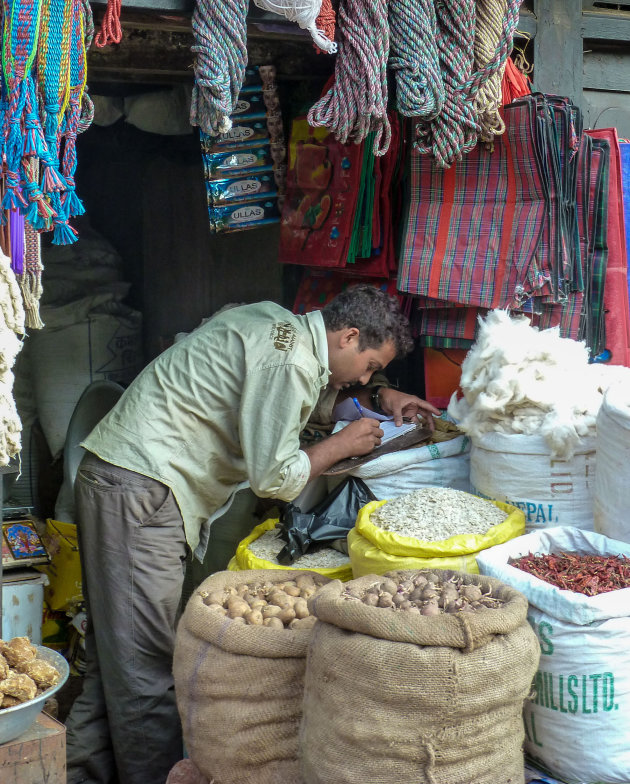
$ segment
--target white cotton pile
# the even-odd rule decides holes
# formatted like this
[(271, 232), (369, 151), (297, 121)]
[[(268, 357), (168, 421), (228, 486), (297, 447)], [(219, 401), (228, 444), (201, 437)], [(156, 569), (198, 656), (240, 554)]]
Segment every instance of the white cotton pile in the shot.
[(0, 289), (3, 293), (0, 297), (0, 466), (4, 466), (21, 450), (21, 432), (22, 428), (12, 393), (14, 378), (12, 370), (16, 357), (22, 347), (22, 342), (15, 333), (24, 334), (25, 330), (24, 324), (25, 318), (20, 290), (11, 267), (10, 259), (0, 251)]
[(473, 437), (489, 432), (513, 434), (542, 435), (546, 440), (554, 457), (570, 459), (581, 438), (595, 433), (596, 418), (606, 390), (613, 382), (624, 380), (630, 384), (630, 370), (624, 367), (589, 364), (589, 353), (584, 343), (560, 337), (558, 328), (540, 330), (532, 326), (526, 316), (511, 317), (505, 310), (493, 310), (481, 321), (478, 336), (463, 362), (460, 386), (464, 396), (459, 401), (454, 393), (447, 410), (462, 431)]

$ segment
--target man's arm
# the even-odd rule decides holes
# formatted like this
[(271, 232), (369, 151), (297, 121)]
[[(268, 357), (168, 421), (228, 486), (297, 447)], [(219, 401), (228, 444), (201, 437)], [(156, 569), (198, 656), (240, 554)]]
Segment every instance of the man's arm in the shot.
[(340, 431), (303, 450), (308, 457), (311, 465), (309, 480), (318, 476), (337, 462), (348, 457), (352, 457), (367, 454), (379, 445), (383, 432), (380, 428), (377, 420), (369, 418), (362, 418), (351, 423)]

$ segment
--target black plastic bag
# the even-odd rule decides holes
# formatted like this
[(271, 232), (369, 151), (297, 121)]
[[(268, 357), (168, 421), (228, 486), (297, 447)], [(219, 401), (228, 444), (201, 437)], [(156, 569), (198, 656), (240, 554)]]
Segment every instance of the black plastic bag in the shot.
[(358, 511), (366, 504), (377, 499), (362, 480), (356, 477), (349, 477), (338, 486), (309, 513), (303, 513), (300, 508), (292, 504), (288, 504), (281, 513), (279, 525), (281, 536), (287, 543), (277, 556), (278, 563), (286, 566), (290, 565), (307, 552), (312, 545), (326, 542), (331, 543), (336, 540), (346, 537), (348, 532), (354, 527)]

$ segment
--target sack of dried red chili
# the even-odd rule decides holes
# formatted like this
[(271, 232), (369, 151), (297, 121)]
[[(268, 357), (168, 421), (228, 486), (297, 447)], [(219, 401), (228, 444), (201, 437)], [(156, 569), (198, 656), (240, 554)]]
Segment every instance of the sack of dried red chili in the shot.
[(497, 578), (524, 594), (530, 603), (528, 619), (539, 639), (542, 658), (533, 685), (533, 698), (525, 705), (526, 753), (553, 775), (571, 784), (625, 784), (630, 781), (630, 722), (626, 719), (630, 712), (630, 588), (619, 588), (591, 596), (555, 585), (517, 567), (514, 562), (524, 557), (554, 555), (559, 556), (545, 574), (542, 561), (529, 563), (547, 577), (582, 588), (601, 583), (621, 582), (625, 558), (620, 558), (616, 577), (611, 575), (614, 560), (592, 559), (593, 574), (585, 574), (580, 559), (562, 576), (562, 553), (589, 556), (622, 556), (630, 559), (630, 545), (596, 533), (568, 527), (556, 527), (522, 536), (482, 552), (476, 558), (481, 573)]

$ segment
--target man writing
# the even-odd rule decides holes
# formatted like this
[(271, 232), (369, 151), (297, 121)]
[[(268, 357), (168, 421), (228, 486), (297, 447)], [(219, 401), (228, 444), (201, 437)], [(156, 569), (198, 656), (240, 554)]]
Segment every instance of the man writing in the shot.
[[(256, 495), (290, 501), (297, 497), (307, 483), (340, 459), (366, 454), (379, 444), (382, 433), (376, 420), (364, 417), (324, 440), (301, 450), (299, 436), (323, 393), (367, 384), (373, 374), (413, 347), (407, 324), (394, 299), (373, 287), (361, 285), (346, 290), (321, 311), (299, 317), (271, 302), (236, 307), (212, 318), (148, 365), (82, 445), (88, 450), (75, 480), (76, 506), (89, 624), (86, 640), (87, 670), (83, 690), (68, 719), (68, 784), (163, 784), (172, 765), (182, 757), (181, 732), (175, 704), (171, 666), (187, 548), (203, 560), (212, 523), (239, 488), (249, 485)], [(379, 397), (381, 409), (395, 417), (438, 414), (437, 409), (419, 398), (384, 388)]]

